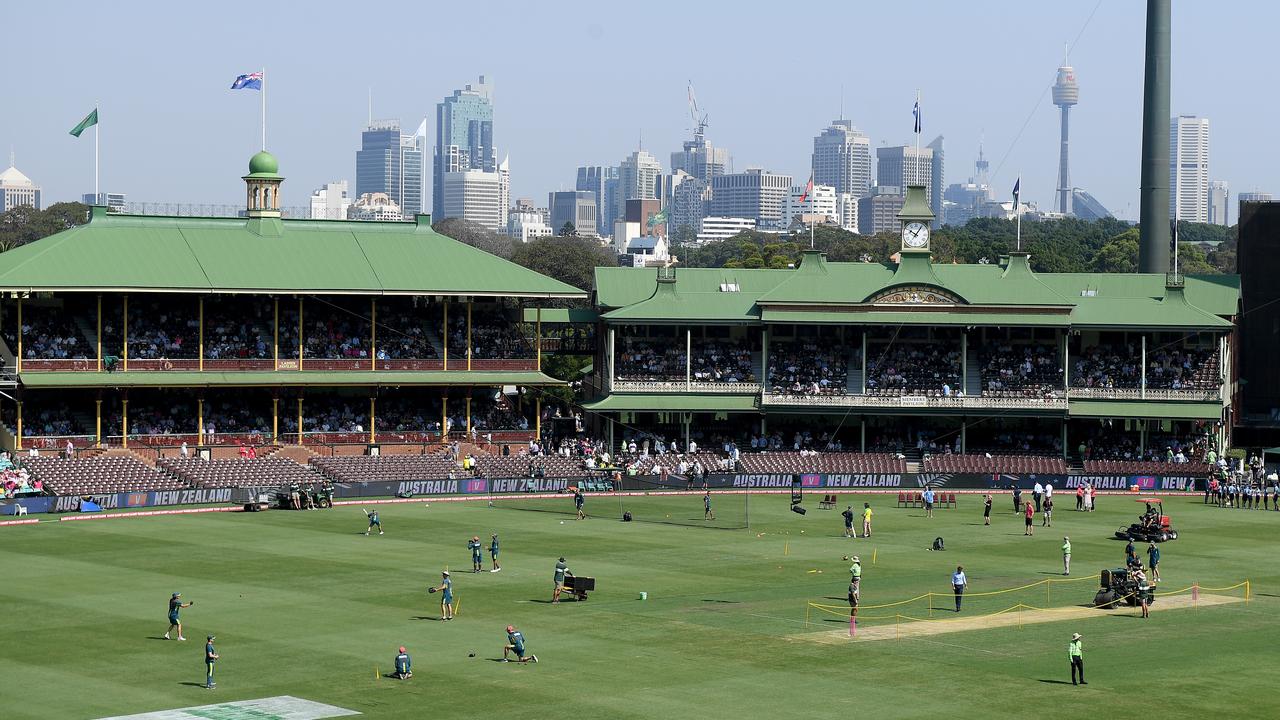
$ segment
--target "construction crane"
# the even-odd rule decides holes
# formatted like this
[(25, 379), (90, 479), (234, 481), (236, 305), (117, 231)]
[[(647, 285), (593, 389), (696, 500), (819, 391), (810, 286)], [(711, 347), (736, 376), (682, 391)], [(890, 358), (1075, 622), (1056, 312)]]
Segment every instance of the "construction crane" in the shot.
[(699, 116), (699, 109), (691, 80), (689, 80), (687, 88), (689, 109), (694, 126), (694, 134), (696, 139), (702, 139), (705, 133), (705, 129), (708, 124), (708, 115), (704, 113)]

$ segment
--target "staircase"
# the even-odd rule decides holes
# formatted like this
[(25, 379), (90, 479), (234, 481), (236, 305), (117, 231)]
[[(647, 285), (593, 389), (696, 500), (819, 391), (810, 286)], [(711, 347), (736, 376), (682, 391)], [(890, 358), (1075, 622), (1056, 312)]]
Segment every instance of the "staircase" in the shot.
[(904, 449), (902, 454), (906, 456), (907, 473), (920, 473), (922, 469), (923, 453), (921, 449), (913, 448)]
[[(158, 453), (153, 450), (146, 450), (136, 451), (132, 449), (114, 447), (106, 450), (94, 449), (85, 451), (80, 457), (127, 457), (139, 461), (153, 468), (156, 466), (156, 460)], [(94, 455), (88, 455), (91, 451)]]
[(847, 373), (846, 392), (850, 394), (863, 394), (864, 390), (864, 384), (862, 362), (857, 352), (850, 354), (847, 359)]
[(261, 457), (277, 457), (286, 458), (292, 460), (300, 465), (305, 466), (309, 465), (312, 459), (319, 456), (319, 454), (304, 446), (291, 444), (289, 445), (277, 446), (262, 453)]
[[(437, 357), (444, 357), (444, 345), (439, 335), (433, 327), (425, 327), (424, 336), (427, 341), (434, 350)], [(456, 348), (454, 354), (456, 355)]]
[(95, 326), (90, 324), (89, 319), (83, 316), (78, 315), (73, 317), (73, 320), (82, 337), (88, 340), (88, 347), (94, 350), (90, 353), (86, 354), (92, 357), (96, 357), (96, 351), (98, 339)]
[(971, 344), (967, 349), (966, 362), (966, 374), (964, 380), (964, 391), (966, 396), (972, 397), (981, 396), (982, 389), (981, 367), (979, 363), (979, 354), (977, 348)]

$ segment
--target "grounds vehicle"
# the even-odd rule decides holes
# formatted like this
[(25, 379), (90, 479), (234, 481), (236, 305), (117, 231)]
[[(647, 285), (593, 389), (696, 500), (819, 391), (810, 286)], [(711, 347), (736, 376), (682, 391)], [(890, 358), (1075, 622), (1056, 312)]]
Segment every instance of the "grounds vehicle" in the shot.
[(1172, 528), (1169, 516), (1164, 514), (1162, 502), (1159, 498), (1149, 497), (1134, 500), (1143, 503), (1152, 508), (1150, 513), (1145, 513), (1139, 517), (1139, 522), (1120, 527), (1115, 533), (1116, 538), (1121, 539), (1146, 542), (1150, 541), (1159, 542), (1176, 539), (1179, 534)]
[[(1093, 603), (1095, 607), (1110, 609), (1121, 603), (1134, 608), (1140, 604), (1140, 590), (1138, 581), (1124, 567), (1115, 569), (1103, 569), (1100, 574), (1100, 588), (1095, 595)], [(1149, 605), (1154, 601), (1154, 585), (1149, 585), (1146, 592)]]

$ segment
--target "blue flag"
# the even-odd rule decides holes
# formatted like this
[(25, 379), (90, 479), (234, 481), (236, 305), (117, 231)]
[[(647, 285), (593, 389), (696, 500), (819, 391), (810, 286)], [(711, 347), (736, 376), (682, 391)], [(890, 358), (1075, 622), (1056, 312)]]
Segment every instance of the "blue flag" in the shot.
[(1014, 213), (1018, 211), (1019, 198), (1020, 190), (1020, 175), (1015, 183), (1013, 190), (1013, 207)]
[(917, 98), (913, 108), (914, 126), (914, 132), (918, 135), (921, 131), (921, 113), (919, 101)]
[(253, 89), (262, 90), (263, 73), (259, 72), (254, 73), (239, 75), (232, 84), (230, 89), (236, 90), (241, 89)]

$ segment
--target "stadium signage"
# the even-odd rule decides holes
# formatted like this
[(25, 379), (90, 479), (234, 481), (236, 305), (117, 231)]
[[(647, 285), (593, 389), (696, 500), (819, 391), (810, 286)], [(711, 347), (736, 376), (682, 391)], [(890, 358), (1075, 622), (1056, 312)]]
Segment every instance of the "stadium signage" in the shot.
[(106, 495), (71, 496), (58, 496), (54, 505), (54, 512), (78, 511), (81, 506), (82, 499), (88, 499), (103, 509), (118, 509), (121, 505), (121, 497), (128, 494), (108, 494)]
[(1194, 489), (1197, 478), (1192, 476), (1126, 475), (1080, 475), (1066, 477), (1065, 487), (1074, 488), (1087, 484), (1099, 489), (1121, 489), (1126, 490), (1132, 487), (1136, 487), (1143, 491), (1166, 490), (1181, 490)]
[(823, 487), (903, 487), (903, 475), (899, 474), (829, 474), (824, 477)]
[(458, 480), (425, 480), (423, 481), (412, 481), (400, 482), (397, 487), (396, 494), (415, 495), (455, 494), (460, 492)]
[(518, 478), (514, 479), (491, 479), (490, 491), (494, 493), (525, 492), (558, 492), (566, 490), (570, 484), (570, 479), (532, 478)]
[[(225, 502), (231, 502), (233, 489), (229, 488), (201, 489), (151, 492), (148, 505), (166, 505), (199, 504)], [(138, 493), (127, 494), (127, 506), (136, 506), (135, 502), (128, 502), (136, 499)]]
[(731, 487), (740, 488), (788, 488), (792, 486), (794, 476), (786, 474), (739, 474), (732, 476)]

